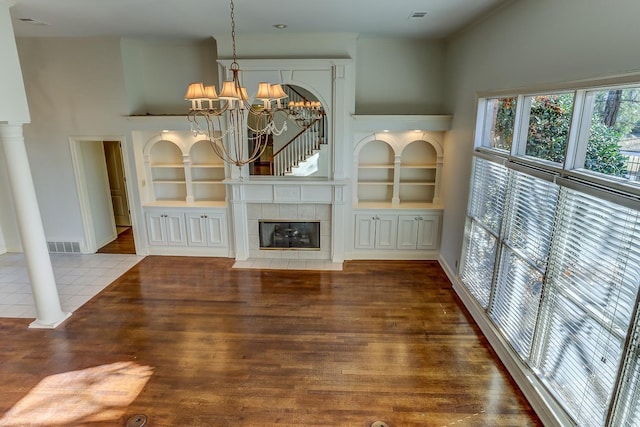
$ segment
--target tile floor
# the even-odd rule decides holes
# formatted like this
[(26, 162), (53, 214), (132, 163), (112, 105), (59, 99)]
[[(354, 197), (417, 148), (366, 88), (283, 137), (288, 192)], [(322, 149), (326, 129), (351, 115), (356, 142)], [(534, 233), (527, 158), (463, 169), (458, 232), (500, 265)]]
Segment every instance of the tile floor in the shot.
[[(117, 278), (144, 258), (136, 255), (104, 254), (79, 255), (75, 254), (50, 254), (62, 309), (66, 312), (73, 312), (89, 300)], [(36, 314), (24, 256), (19, 253), (7, 253), (0, 255), (0, 317), (25, 318), (35, 318)]]
[(233, 268), (276, 269), (303, 270), (314, 270), (337, 271), (341, 271), (343, 266), (342, 263), (334, 263), (330, 261), (316, 260), (286, 259), (255, 258), (244, 261), (238, 261), (234, 263)]

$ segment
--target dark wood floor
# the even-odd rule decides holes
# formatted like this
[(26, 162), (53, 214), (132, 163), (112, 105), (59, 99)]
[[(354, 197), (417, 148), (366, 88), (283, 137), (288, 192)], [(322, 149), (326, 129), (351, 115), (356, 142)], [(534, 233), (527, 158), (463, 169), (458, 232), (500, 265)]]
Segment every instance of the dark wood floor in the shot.
[(126, 254), (136, 254), (135, 246), (134, 242), (133, 231), (131, 227), (128, 227), (127, 229), (119, 233), (117, 238), (112, 242), (104, 246), (97, 251), (97, 253)]
[[(79, 420), (64, 425), (122, 426), (132, 414), (146, 414), (149, 426), (368, 426), (377, 419), (394, 426), (537, 426), (541, 424), (456, 297), (437, 262), (347, 262), (342, 272), (311, 271), (233, 270), (231, 259), (164, 257), (147, 257), (79, 310), (55, 331), (29, 330), (27, 319), (0, 319), (0, 379), (0, 414), (8, 411), (48, 375), (126, 361), (152, 368), (153, 373), (137, 398), (113, 420), (90, 424)], [(60, 405), (59, 397), (53, 396), (40, 405)]]

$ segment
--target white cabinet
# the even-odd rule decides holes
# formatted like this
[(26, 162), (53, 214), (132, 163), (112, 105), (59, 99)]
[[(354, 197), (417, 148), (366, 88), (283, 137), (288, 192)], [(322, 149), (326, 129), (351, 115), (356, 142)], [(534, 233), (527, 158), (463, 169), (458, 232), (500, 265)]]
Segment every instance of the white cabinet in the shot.
[(182, 246), (186, 245), (184, 221), (184, 217), (182, 212), (167, 212), (160, 210), (150, 210), (145, 213), (146, 220), (148, 241), (150, 245), (167, 246)]
[(393, 215), (374, 215), (362, 214), (356, 216), (356, 222), (355, 245), (356, 249), (394, 249), (396, 242), (397, 216)]
[(227, 247), (227, 237), (226, 216), (224, 213), (208, 212), (190, 212), (186, 213), (187, 237), (189, 246)]
[(442, 211), (437, 209), (431, 210), (420, 210), (384, 209), (382, 210), (361, 210), (355, 214), (353, 259), (436, 259), (440, 241), (440, 228)]
[(399, 215), (398, 220), (398, 230), (397, 249), (406, 250), (433, 250), (438, 249), (439, 245), (440, 215), (425, 214), (419, 215)]
[(148, 247), (148, 254), (155, 255), (200, 256), (212, 256), (229, 257), (229, 252), (227, 219), (226, 208), (219, 208), (195, 209), (187, 207), (152, 207), (145, 207), (145, 213)]

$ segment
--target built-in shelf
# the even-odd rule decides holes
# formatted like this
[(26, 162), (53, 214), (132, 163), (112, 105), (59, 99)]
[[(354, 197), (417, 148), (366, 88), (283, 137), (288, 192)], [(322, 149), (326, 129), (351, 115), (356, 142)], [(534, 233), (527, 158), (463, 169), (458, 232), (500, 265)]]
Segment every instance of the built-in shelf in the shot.
[(181, 140), (171, 140), (172, 136), (163, 134), (162, 139), (155, 141), (145, 149), (145, 160), (152, 189), (150, 201), (161, 201), (165, 206), (167, 201), (171, 201), (185, 205), (190, 203), (201, 202), (222, 202), (226, 201), (225, 174), (225, 166), (215, 154), (208, 140), (197, 140), (187, 143)]
[(440, 165), (438, 151), (431, 142), (420, 139), (425, 135), (417, 139), (412, 135), (407, 135), (400, 132), (383, 133), (387, 138), (377, 135), (370, 137), (368, 141), (357, 148), (355, 170), (357, 174), (357, 195), (355, 205), (359, 207), (368, 203), (374, 203), (378, 206), (389, 206), (396, 207), (407, 203), (428, 205), (439, 199), (437, 191)]

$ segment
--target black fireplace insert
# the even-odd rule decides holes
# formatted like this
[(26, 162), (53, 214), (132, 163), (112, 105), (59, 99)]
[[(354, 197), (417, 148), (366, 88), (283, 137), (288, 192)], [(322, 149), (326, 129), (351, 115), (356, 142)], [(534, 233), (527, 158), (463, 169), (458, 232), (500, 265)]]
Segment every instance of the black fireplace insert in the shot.
[(270, 220), (259, 220), (259, 231), (260, 249), (287, 249), (310, 250), (320, 250), (320, 221), (292, 221)]

